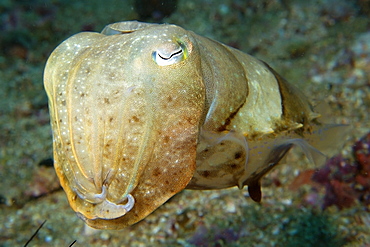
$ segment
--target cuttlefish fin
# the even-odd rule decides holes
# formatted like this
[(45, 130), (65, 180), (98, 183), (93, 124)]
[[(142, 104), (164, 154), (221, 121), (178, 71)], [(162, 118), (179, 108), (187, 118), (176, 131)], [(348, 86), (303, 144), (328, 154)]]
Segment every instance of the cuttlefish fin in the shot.
[(297, 138), (295, 139), (286, 139), (279, 143), (275, 145), (264, 162), (264, 164), (261, 169), (252, 174), (242, 185), (248, 185), (248, 190), (251, 198), (255, 201), (260, 202), (262, 197), (261, 190), (260, 179), (264, 176), (280, 163), (287, 153), (293, 146), (297, 146), (301, 148), (301, 149), (308, 159), (311, 162), (317, 166), (324, 163), (328, 157), (322, 153), (312, 146), (304, 139)]
[(287, 142), (282, 144), (275, 147), (269, 154), (269, 155), (264, 163), (266, 164), (262, 170), (257, 172), (244, 182), (245, 185), (248, 185), (248, 191), (251, 198), (253, 200), (256, 202), (261, 202), (262, 194), (261, 189), (261, 185), (260, 181), (262, 177), (266, 175), (269, 172), (277, 165), (278, 165), (281, 160), (289, 150), (293, 147), (294, 143), (290, 142)]

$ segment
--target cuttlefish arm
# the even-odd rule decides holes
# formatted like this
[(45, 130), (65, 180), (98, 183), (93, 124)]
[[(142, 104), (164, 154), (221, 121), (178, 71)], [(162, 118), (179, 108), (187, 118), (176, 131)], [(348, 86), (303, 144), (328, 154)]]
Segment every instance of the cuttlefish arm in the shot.
[(120, 25), (122, 32), (109, 28), (103, 32), (114, 35), (109, 35), (86, 32), (75, 35), (64, 42), (52, 53), (47, 63), (44, 76), (45, 86), (48, 95), (53, 133), (55, 168), (73, 210), (89, 225), (96, 228), (117, 229), (133, 224), (144, 218), (175, 194), (184, 189), (191, 179), (196, 168), (196, 150), (198, 139), (199, 123), (204, 112), (205, 91), (198, 53), (194, 38), (179, 27), (167, 25), (128, 25)]

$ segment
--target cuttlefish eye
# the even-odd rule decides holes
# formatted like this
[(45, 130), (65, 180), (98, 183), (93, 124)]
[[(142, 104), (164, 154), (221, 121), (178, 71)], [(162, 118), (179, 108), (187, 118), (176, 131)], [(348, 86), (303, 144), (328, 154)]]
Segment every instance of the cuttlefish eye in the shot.
[(177, 63), (186, 59), (186, 48), (184, 44), (180, 42), (170, 42), (172, 43), (164, 44), (155, 51), (152, 53), (152, 57), (155, 62), (160, 66), (164, 66), (171, 65)]

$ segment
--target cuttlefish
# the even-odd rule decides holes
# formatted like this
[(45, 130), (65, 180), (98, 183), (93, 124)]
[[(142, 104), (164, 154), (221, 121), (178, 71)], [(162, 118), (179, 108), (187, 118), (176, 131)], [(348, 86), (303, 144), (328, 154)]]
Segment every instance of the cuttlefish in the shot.
[(300, 146), (311, 162), (321, 162), (323, 155), (313, 146), (325, 140), (328, 127), (320, 124), (316, 113), (306, 97), (265, 63), (245, 53), (213, 40), (198, 35), (175, 25), (141, 23), (134, 20), (107, 25), (101, 33), (81, 32), (67, 39), (54, 50), (47, 62), (44, 75), (44, 82), (49, 101), (53, 139), (55, 169), (72, 208), (89, 226), (101, 229), (119, 229), (133, 224), (143, 219), (177, 193), (185, 189), (219, 189), (237, 186), (241, 188), (247, 185), (251, 199), (261, 201), (260, 179), (274, 167), (293, 146)]

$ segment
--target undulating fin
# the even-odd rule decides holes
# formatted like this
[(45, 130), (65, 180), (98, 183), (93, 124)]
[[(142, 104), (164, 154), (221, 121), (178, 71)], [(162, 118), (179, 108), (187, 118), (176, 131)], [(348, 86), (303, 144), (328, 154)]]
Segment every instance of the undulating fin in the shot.
[[(310, 133), (304, 133), (305, 139), (300, 138), (284, 139), (276, 143), (274, 148), (270, 152), (266, 159), (261, 166), (262, 169), (258, 170), (253, 174), (239, 186), (241, 188), (245, 185), (247, 185), (250, 196), (255, 202), (260, 202), (262, 197), (260, 182), (261, 178), (269, 172), (275, 167), (276, 167), (288, 152), (288, 151), (294, 147), (299, 147), (309, 161), (317, 167), (324, 164), (328, 158), (332, 155), (332, 151), (336, 149), (345, 142), (343, 140), (349, 128), (349, 125), (327, 125), (319, 126), (315, 125), (312, 128)], [(330, 148), (332, 144), (337, 146), (334, 148)], [(324, 150), (324, 153), (318, 150)]]
[[(322, 153), (329, 158), (336, 154), (344, 144), (346, 140), (346, 137), (351, 129), (351, 125), (341, 124), (325, 124), (321, 125), (313, 125), (309, 133), (305, 133), (305, 139), (307, 143), (314, 147)], [(315, 162), (316, 165), (320, 165), (324, 162), (319, 163)]]

